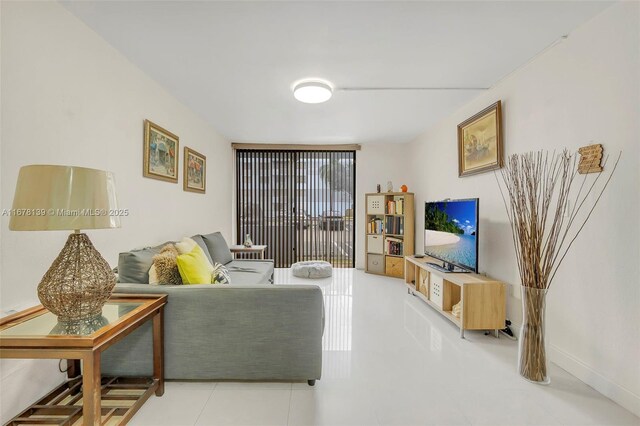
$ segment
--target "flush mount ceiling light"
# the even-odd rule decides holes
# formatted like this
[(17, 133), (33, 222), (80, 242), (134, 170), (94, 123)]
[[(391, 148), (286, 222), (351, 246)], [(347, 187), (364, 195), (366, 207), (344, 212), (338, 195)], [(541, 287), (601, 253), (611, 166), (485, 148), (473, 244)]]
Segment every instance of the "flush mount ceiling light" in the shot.
[(293, 84), (292, 88), (295, 99), (303, 103), (316, 104), (328, 101), (332, 96), (334, 91), (354, 92), (375, 91), (465, 91), (488, 90), (488, 87), (413, 87), (407, 86), (385, 87), (354, 86), (352, 87), (335, 87), (329, 82), (322, 80), (303, 80)]
[[(328, 101), (332, 96), (334, 91), (339, 92), (380, 92), (384, 91), (393, 92), (426, 92), (459, 91), (485, 91), (491, 89), (492, 86), (458, 85), (454, 84), (450, 85), (418, 86), (365, 86), (335, 86), (327, 81), (320, 79), (306, 79), (295, 82), (292, 87), (295, 99), (304, 103), (322, 103)], [(531, 62), (551, 48), (567, 39), (570, 35), (563, 35), (546, 47), (526, 63), (500, 79), (494, 86), (510, 75)]]
[(299, 101), (304, 103), (315, 104), (326, 102), (332, 97), (334, 91), (349, 92), (391, 91), (482, 91), (489, 90), (491, 87), (475, 86), (373, 86), (352, 86), (336, 87), (328, 81), (320, 79), (306, 79), (295, 82), (292, 86), (294, 97)]
[(332, 97), (333, 89), (332, 85), (326, 81), (318, 80), (307, 80), (305, 81), (299, 82), (294, 85), (293, 90), (294, 97), (300, 102), (313, 104), (326, 102)]

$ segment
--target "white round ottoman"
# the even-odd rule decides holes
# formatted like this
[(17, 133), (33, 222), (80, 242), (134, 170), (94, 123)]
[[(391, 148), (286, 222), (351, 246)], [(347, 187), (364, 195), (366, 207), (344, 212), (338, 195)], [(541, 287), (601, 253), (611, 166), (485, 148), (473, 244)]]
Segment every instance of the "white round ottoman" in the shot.
[(332, 277), (332, 266), (329, 262), (323, 261), (301, 261), (293, 264), (291, 268), (294, 276), (302, 278), (309, 278), (314, 279)]

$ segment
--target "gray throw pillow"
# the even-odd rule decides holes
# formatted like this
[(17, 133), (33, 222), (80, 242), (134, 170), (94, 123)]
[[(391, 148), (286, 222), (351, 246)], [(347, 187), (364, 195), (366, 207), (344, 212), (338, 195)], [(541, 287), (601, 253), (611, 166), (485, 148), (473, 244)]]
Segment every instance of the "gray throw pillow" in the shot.
[(168, 242), (155, 247), (151, 247), (120, 253), (118, 263), (118, 274), (120, 283), (128, 283), (149, 284), (149, 270), (153, 263), (153, 257), (160, 252), (163, 246), (172, 242)]
[(224, 265), (232, 261), (233, 257), (230, 251), (226, 241), (220, 232), (217, 232), (205, 235), (201, 235), (207, 247), (213, 261)]

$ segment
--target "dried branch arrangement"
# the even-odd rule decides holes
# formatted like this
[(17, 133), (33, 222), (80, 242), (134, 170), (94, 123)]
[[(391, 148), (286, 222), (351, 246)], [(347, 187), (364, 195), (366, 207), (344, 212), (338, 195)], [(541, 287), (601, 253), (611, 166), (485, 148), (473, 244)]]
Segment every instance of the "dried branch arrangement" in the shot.
[[(573, 198), (571, 192), (578, 174), (576, 156), (571, 154), (566, 148), (561, 154), (551, 153), (542, 151), (511, 155), (501, 173), (505, 189), (498, 183), (511, 226), (519, 271), (522, 285), (542, 289), (548, 289), (561, 263), (575, 240), (585, 225), (611, 179), (620, 159), (619, 155), (606, 180), (598, 191), (597, 186), (603, 174), (599, 172), (590, 184), (586, 181), (593, 175), (584, 175), (581, 183)], [(599, 195), (591, 205), (588, 200), (594, 191)], [(581, 220), (577, 220), (581, 212), (588, 209), (588, 213)], [(605, 166), (609, 157), (604, 160)], [(505, 196), (505, 191), (508, 196), (508, 201)]]
[[(564, 258), (585, 225), (611, 179), (620, 159), (620, 154), (605, 181), (601, 181), (603, 173), (598, 173), (592, 180), (585, 174), (576, 188), (576, 179), (578, 175), (577, 158), (566, 149), (559, 154), (542, 151), (511, 155), (501, 173), (502, 185), (496, 174), (496, 178), (510, 222), (523, 293), (523, 311), (525, 318), (520, 343), (520, 372), (525, 378), (537, 382), (545, 382), (547, 375), (544, 342), (544, 308), (545, 296)], [(595, 201), (590, 202), (592, 194), (597, 194)], [(609, 159), (605, 158), (603, 167)]]

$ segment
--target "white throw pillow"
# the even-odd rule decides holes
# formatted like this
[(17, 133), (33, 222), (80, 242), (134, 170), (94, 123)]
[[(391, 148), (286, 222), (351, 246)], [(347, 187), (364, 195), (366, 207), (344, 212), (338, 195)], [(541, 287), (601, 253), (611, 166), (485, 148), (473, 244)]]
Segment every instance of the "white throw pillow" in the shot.
[(190, 253), (197, 244), (193, 239), (188, 237), (184, 237), (180, 242), (174, 244), (177, 250), (180, 255)]
[(150, 269), (149, 272), (149, 284), (152, 285), (158, 285), (159, 283), (155, 264), (153, 264)]

